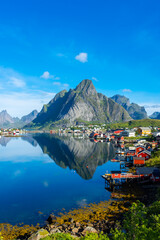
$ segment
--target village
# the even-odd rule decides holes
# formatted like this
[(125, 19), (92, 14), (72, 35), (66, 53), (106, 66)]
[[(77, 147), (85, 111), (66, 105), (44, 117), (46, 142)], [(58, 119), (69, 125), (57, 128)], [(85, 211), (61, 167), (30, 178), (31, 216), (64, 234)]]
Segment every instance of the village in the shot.
[[(120, 162), (120, 170), (112, 171), (101, 176), (105, 179), (106, 188), (111, 189), (116, 186), (120, 186), (127, 183), (136, 183), (140, 184), (153, 183), (160, 183), (160, 177), (159, 160), (159, 156), (160, 136), (160, 132), (156, 131), (152, 132), (151, 128), (145, 127), (140, 127), (136, 129), (136, 132), (132, 131), (124, 130), (117, 130), (109, 136), (109, 141), (113, 142), (117, 148), (116, 157), (110, 161), (116, 162)], [(154, 162), (154, 158), (156, 155), (156, 162)]]
[(9, 128), (10, 129), (2, 129), (4, 128), (0, 129), (0, 136), (7, 136), (5, 137), (10, 136), (8, 137), (15, 136), (21, 136), (21, 135), (26, 133), (26, 130), (20, 129), (15, 129), (17, 128), (13, 129)]

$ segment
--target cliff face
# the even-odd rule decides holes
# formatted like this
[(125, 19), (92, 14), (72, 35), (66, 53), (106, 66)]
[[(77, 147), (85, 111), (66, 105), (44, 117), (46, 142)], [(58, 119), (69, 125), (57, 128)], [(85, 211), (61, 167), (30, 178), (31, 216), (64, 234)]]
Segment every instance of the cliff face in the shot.
[(112, 99), (123, 107), (134, 120), (144, 119), (147, 118), (147, 112), (146, 112), (144, 107), (139, 106), (139, 105), (134, 103), (130, 103), (129, 99), (124, 96), (119, 95), (115, 95), (110, 99)]
[(8, 114), (6, 110), (2, 110), (4, 111), (0, 112), (0, 127), (2, 127), (8, 124), (10, 124), (14, 123), (14, 119)]
[(52, 135), (46, 134), (41, 134), (39, 135), (35, 135), (34, 138), (40, 146), (42, 149), (43, 153), (47, 154), (53, 159), (56, 164), (63, 168), (65, 168), (69, 167), (70, 169), (74, 169), (81, 177), (87, 180), (92, 178), (95, 171), (97, 167), (98, 166), (102, 165), (110, 159), (112, 159), (115, 155), (115, 150), (113, 145), (111, 144), (107, 144), (106, 142), (102, 143), (96, 143), (92, 142), (88, 139), (84, 139), (83, 141), (75, 139), (76, 138), (60, 137), (56, 137)]
[(48, 126), (52, 127), (56, 125), (61, 125), (65, 124), (67, 125), (71, 125), (78, 119), (85, 121), (98, 121), (102, 123), (106, 123), (119, 121), (126, 121), (131, 119), (129, 115), (125, 109), (120, 105), (110, 98), (108, 98), (104, 95), (97, 92), (91, 80), (83, 80), (74, 90), (70, 89), (68, 92), (65, 90), (59, 93), (46, 105), (44, 105), (41, 111), (38, 115), (36, 119), (29, 125), (32, 127), (38, 127), (36, 126), (43, 127)]
[(25, 124), (26, 124), (32, 121), (37, 117), (38, 113), (38, 111), (37, 110), (33, 110), (32, 112), (27, 115), (23, 116), (21, 119), (21, 121)]

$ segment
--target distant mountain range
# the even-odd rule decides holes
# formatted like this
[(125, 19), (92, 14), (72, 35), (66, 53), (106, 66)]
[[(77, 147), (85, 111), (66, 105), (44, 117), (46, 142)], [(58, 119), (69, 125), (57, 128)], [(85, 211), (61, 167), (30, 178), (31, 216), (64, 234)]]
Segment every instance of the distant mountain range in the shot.
[(37, 110), (32, 111), (32, 112), (27, 115), (23, 116), (21, 119), (17, 117), (12, 117), (8, 114), (6, 110), (2, 110), (4, 111), (0, 112), (0, 128), (18, 127), (22, 127), (35, 119), (38, 113)]
[(160, 119), (160, 112), (154, 112), (153, 114), (149, 116), (151, 119)]
[(12, 118), (5, 110), (0, 113), (0, 127), (8, 127), (15, 126), (21, 127), (25, 125), (26, 128), (30, 128), (43, 129), (43, 128), (50, 129), (56, 127), (66, 127), (74, 125), (78, 122), (95, 122), (104, 123), (125, 122), (133, 119), (135, 120), (144, 119), (148, 118), (144, 107), (142, 107), (135, 103), (130, 103), (129, 99), (124, 96), (119, 95), (115, 95), (110, 98), (102, 94), (97, 92), (91, 80), (86, 79), (79, 83), (77, 87), (68, 91), (64, 90), (58, 93), (49, 103), (44, 105), (42, 109), (39, 113), (35, 110), (20, 119), (18, 118)]
[(119, 122), (123, 122), (128, 121), (132, 119), (140, 119), (147, 118), (147, 114), (144, 108), (134, 103), (130, 103), (128, 98), (124, 97), (125, 96), (116, 95), (110, 98), (102, 94), (97, 92), (91, 80), (86, 79), (82, 81), (75, 89), (70, 89), (68, 92), (64, 90), (58, 93), (48, 104), (44, 105), (41, 111), (33, 121), (27, 125), (27, 127), (36, 128), (49, 128), (64, 126), (69, 126), (81, 121), (85, 122), (97, 122), (104, 123)]
[(134, 120), (145, 119), (147, 118), (147, 112), (146, 112), (144, 107), (139, 106), (139, 105), (134, 103), (130, 103), (130, 100), (124, 96), (120, 95), (114, 95), (112, 98), (112, 99), (123, 107)]

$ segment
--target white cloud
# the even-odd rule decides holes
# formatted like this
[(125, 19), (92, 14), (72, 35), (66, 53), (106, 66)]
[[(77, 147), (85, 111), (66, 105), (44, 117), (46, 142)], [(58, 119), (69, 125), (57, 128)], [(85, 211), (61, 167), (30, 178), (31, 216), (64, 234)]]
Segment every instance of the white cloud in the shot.
[(98, 79), (94, 77), (92, 77), (92, 80), (98, 82)]
[(53, 82), (53, 85), (60, 86), (61, 86), (61, 83), (59, 82)]
[(47, 71), (46, 71), (39, 77), (46, 79), (53, 78), (53, 75), (49, 75), (51, 74)]
[(24, 86), (26, 85), (25, 82), (21, 79), (19, 79), (15, 77), (10, 77), (10, 79), (9, 83), (13, 84), (15, 87), (20, 88), (26, 87)]
[(59, 77), (54, 76), (56, 75), (51, 75), (48, 71), (46, 71), (39, 77), (45, 79), (59, 80), (61, 78)]
[(126, 92), (132, 92), (132, 90), (130, 89), (124, 89), (121, 91)]
[(26, 86), (26, 82), (24, 77), (20, 74), (14, 70), (10, 68), (7, 68), (0, 66), (0, 89), (4, 89), (6, 88), (7, 90), (11, 88), (11, 87), (22, 88)]
[(82, 53), (84, 52), (80, 53), (74, 58), (77, 60), (83, 63), (88, 62), (88, 54), (86, 53)]
[(140, 105), (145, 107), (145, 109), (147, 112), (148, 116), (149, 116), (155, 112), (160, 112), (160, 104), (158, 103), (140, 103)]
[(40, 91), (32, 91), (32, 93), (26, 93), (22, 92), (20, 93), (12, 92), (5, 94), (0, 94), (0, 103), (1, 103), (0, 107), (0, 111), (6, 109), (9, 114), (14, 117), (21, 117), (29, 113), (35, 109), (37, 109), (39, 112), (42, 108), (43, 104), (45, 104), (49, 102), (55, 95), (55, 93), (51, 93)]
[(68, 88), (69, 86), (69, 84), (65, 83), (64, 84), (60, 82), (53, 82), (53, 85), (60, 87), (61, 89), (64, 88)]
[(53, 76), (53, 80), (60, 80), (60, 77), (57, 77)]

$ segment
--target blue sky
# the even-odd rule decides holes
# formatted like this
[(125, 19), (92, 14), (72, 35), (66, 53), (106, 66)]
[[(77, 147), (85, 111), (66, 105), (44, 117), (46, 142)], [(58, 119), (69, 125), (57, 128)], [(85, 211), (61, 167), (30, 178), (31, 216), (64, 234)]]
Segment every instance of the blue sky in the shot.
[(130, 98), (131, 102), (135, 102), (146, 106), (146, 109), (149, 114), (160, 109), (160, 13), (160, 2), (157, 0), (136, 0), (132, 1), (124, 0), (91, 0), (44, 0), (13, 1), (12, 0), (1, 1), (0, 28), (0, 111), (6, 109), (13, 116), (21, 116), (28, 113), (34, 109), (40, 110), (43, 104), (48, 102), (59, 90), (73, 88), (83, 79), (92, 79), (97, 91), (104, 93), (109, 97), (118, 93), (126, 96)]

